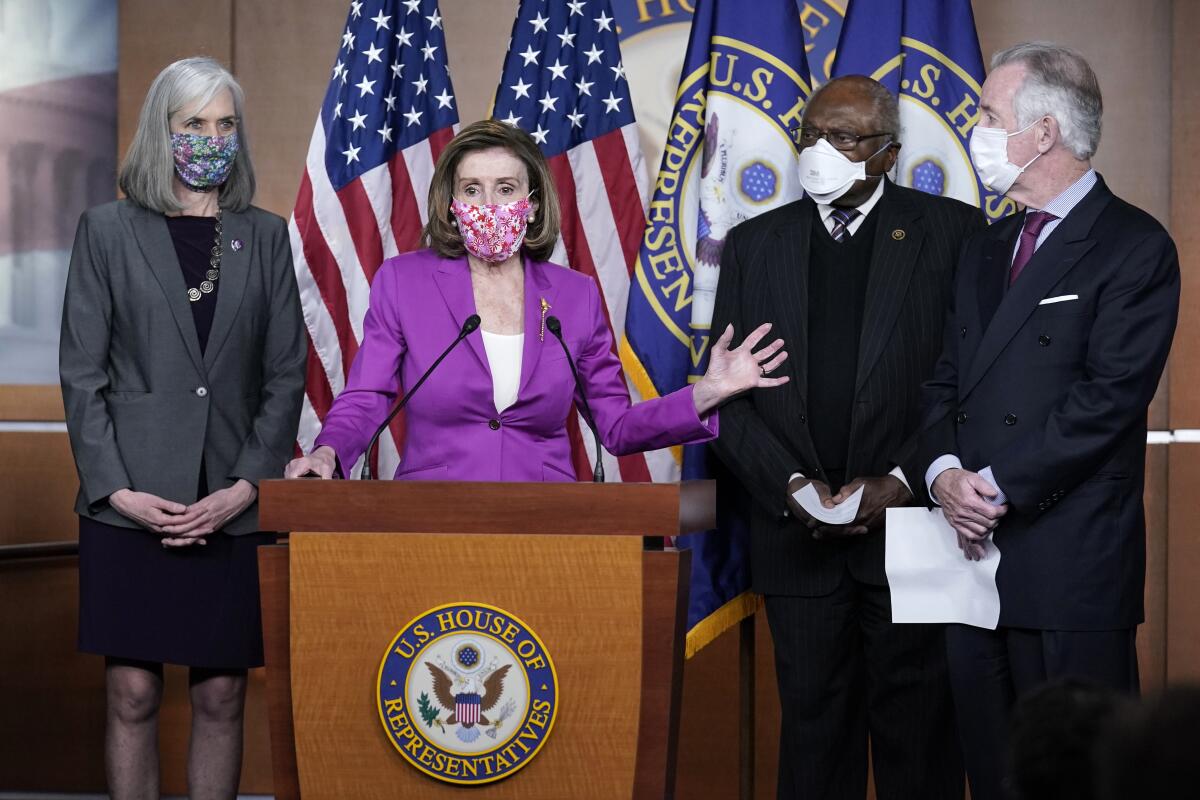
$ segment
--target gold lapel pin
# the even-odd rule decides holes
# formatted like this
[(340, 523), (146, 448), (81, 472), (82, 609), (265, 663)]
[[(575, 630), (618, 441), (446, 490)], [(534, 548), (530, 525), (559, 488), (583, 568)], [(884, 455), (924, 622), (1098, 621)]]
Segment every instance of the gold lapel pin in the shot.
[(902, 229), (894, 229), (891, 235), (894, 240), (899, 241), (904, 239), (906, 235), (905, 231)]
[(539, 341), (544, 341), (545, 328), (547, 313), (551, 306), (544, 297), (540, 298), (541, 320), (539, 334)]

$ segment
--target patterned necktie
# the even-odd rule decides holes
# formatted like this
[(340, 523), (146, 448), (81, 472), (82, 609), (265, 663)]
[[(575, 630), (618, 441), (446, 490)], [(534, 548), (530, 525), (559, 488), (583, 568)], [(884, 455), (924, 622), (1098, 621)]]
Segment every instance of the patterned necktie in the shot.
[(1011, 267), (1009, 285), (1014, 285), (1022, 271), (1030, 260), (1035, 251), (1038, 237), (1044, 226), (1052, 220), (1057, 219), (1054, 215), (1044, 211), (1034, 211), (1026, 214), (1023, 228), (1016, 253)]
[(831, 214), (833, 220), (833, 224), (830, 234), (835, 241), (840, 243), (850, 236), (848, 229), (850, 223), (860, 215), (857, 209), (834, 208)]

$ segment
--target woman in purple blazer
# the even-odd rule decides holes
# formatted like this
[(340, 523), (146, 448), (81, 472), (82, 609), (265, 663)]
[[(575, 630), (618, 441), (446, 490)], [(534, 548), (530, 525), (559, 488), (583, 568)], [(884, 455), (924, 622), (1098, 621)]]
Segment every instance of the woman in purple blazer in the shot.
[[(476, 313), (482, 324), (453, 349), (406, 406), (406, 438), (396, 480), (575, 481), (566, 423), (574, 402), (588, 401), (604, 448), (617, 455), (709, 440), (717, 435), (717, 406), (734, 395), (753, 388), (783, 385), (787, 377), (768, 377), (786, 358), (781, 339), (753, 352), (771, 328), (766, 324), (747, 337), (741, 347), (730, 351), (731, 328), (713, 345), (708, 372), (694, 384), (664, 397), (632, 405), (594, 279), (547, 262), (559, 236), (560, 212), (549, 166), (533, 139), (518, 128), (487, 119), (464, 128), (442, 152), (431, 183), (424, 241), (430, 248), (385, 260), (374, 278), (362, 341), (344, 388), (328, 414), (311, 453), (288, 464), (285, 475), (348, 476), (404, 387), (412, 387)], [(580, 398), (565, 352), (545, 324), (548, 317), (560, 319), (562, 337), (576, 364), (585, 397)]]

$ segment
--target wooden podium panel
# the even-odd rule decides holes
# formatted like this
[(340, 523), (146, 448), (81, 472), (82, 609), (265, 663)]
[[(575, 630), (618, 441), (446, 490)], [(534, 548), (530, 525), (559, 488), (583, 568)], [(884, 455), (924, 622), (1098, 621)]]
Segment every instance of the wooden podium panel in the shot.
[[(300, 793), (305, 800), (461, 796), (465, 791), (478, 798), (560, 798), (609, 800), (627, 796), (635, 781), (642, 688), (643, 550), (638, 537), (577, 535), (549, 538), (539, 535), (293, 533), (290, 545), (290, 588), (292, 703)], [(542, 750), (517, 774), (492, 784), (467, 788), (443, 783), (423, 775), (396, 751), (382, 727), (375, 699), (380, 661), (396, 634), (414, 618), (432, 608), (452, 602), (477, 602), (497, 606), (523, 620), (541, 639), (555, 664), (559, 693), (557, 718)]]

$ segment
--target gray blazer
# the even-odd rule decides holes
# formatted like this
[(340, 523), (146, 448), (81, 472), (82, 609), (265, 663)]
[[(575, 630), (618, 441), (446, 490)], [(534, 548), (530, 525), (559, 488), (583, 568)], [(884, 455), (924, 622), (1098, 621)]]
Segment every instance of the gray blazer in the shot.
[[(186, 504), (195, 502), (202, 460), (210, 492), (225, 488), (242, 478), (253, 483), (280, 476), (293, 451), (303, 396), (306, 352), (303, 322), (286, 223), (282, 218), (253, 207), (242, 213), (223, 213), (224, 243), (217, 303), (205, 355), (201, 355), (182, 272), (163, 216), (123, 199), (88, 210), (80, 220), (69, 268), (60, 341), (60, 376), (70, 439), (80, 482), (75, 512), (112, 525), (138, 527), (107, 504), (110, 493), (127, 487)], [(258, 531), (257, 502), (223, 528), (230, 535)], [(234, 239), (244, 243), (237, 251), (230, 246)]]

